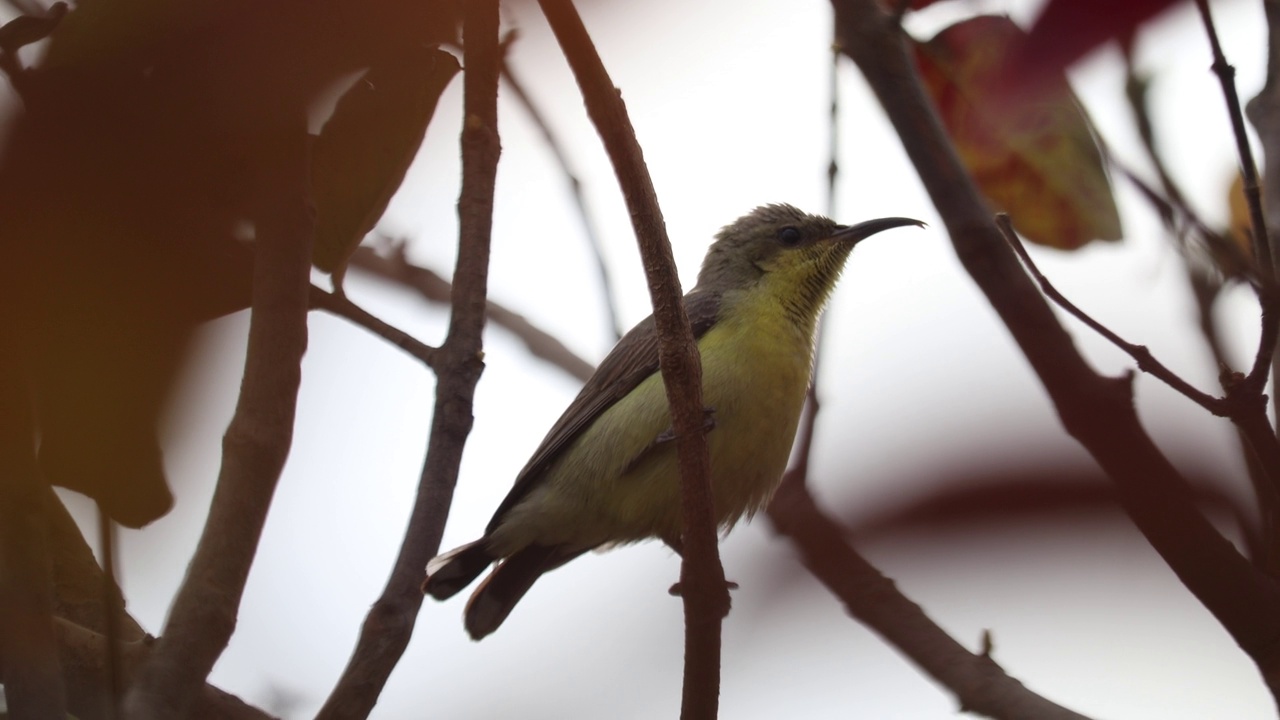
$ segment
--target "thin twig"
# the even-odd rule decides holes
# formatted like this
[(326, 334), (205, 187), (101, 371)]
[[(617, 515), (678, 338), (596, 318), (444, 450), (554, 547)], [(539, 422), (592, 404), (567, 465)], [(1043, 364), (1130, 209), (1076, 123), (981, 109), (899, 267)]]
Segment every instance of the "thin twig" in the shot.
[(236, 410), (223, 438), (222, 463), (209, 516), (187, 574), (177, 594), (161, 639), (136, 679), (126, 699), (126, 716), (133, 720), (165, 720), (185, 717), (235, 628), (240, 602), (276, 486), (291, 446), (302, 359), (306, 346), (310, 261), (314, 230), (314, 213), (310, 203), (308, 138), (302, 115), (296, 125), (279, 133), (273, 156), (265, 160), (261, 186), (250, 323), (245, 369)]
[[(1126, 74), (1126, 95), (1146, 153), (1155, 169), (1164, 193), (1164, 197), (1148, 186), (1129, 169), (1123, 166), (1103, 143), (1104, 153), (1112, 167), (1120, 170), (1156, 208), (1167, 230), (1178, 242), (1185, 271), (1197, 305), (1199, 328), (1217, 367), (1227, 369), (1229, 361), (1222, 346), (1212, 310), (1222, 283), (1212, 275), (1221, 272), (1228, 276), (1249, 279), (1260, 298), (1263, 283), (1253, 258), (1248, 257), (1237, 244), (1209, 229), (1192, 209), (1170, 173), (1157, 146), (1154, 127), (1147, 102), (1147, 81), (1138, 76), (1131, 53), (1131, 42), (1125, 42), (1124, 47)], [(1236, 433), (1244, 463), (1259, 506), (1260, 527), (1243, 526), (1250, 556), (1259, 567), (1269, 568), (1280, 556), (1276, 549), (1276, 515), (1280, 498), (1275, 485), (1270, 480), (1260, 456), (1253, 446), (1259, 444), (1237, 424)], [(1215, 268), (1204, 270), (1191, 262), (1182, 230), (1189, 225), (1201, 239), (1214, 263)]]
[(1223, 400), (1198, 390), (1156, 359), (1147, 347), (1128, 342), (1080, 309), (1057, 290), (1040, 271), (1026, 250), (1012, 227), (1007, 214), (1001, 213), (996, 216), (996, 221), (1008, 244), (1015, 252), (1046, 295), (1062, 308), (1129, 355), (1136, 361), (1139, 369), (1159, 379), (1178, 392), (1217, 416), (1224, 417), (1229, 416), (1229, 410)]
[(519, 35), (512, 29), (502, 41), (502, 77), (510, 87), (517, 102), (522, 106), (542, 135), (547, 146), (568, 182), (571, 195), (576, 205), (586, 238), (597, 268), (610, 327), (614, 342), (621, 338), (623, 330), (614, 298), (614, 288), (603, 251), (603, 245), (596, 229), (579, 178), (571, 166), (564, 148), (552, 131), (544, 116), (533, 102), (507, 61), (507, 49)]
[(1015, 233), (1006, 214), (998, 214), (997, 224), (1010, 245), (1047, 296), (1061, 307), (1136, 360), (1140, 370), (1152, 375), (1215, 415), (1230, 418), (1239, 430), (1256, 458), (1270, 488), (1260, 496), (1264, 503), (1280, 496), (1280, 445), (1267, 419), (1265, 397), (1254, 393), (1244, 379), (1224, 382), (1227, 394), (1226, 398), (1218, 398), (1199, 391), (1159, 362), (1146, 347), (1128, 342), (1081, 310), (1058, 291), (1038, 269)]
[(571, 0), (538, 0), (580, 87), (588, 113), (600, 134), (624, 194), (640, 248), (651, 297), (660, 344), (660, 366), (678, 442), (683, 518), (681, 583), (686, 623), (682, 720), (717, 717), (722, 623), (729, 609), (729, 595), (719, 557), (710, 483), (710, 465), (705, 433), (700, 359), (683, 303), (670, 245), (653, 185), (644, 163), (642, 152), (618, 89), (614, 86)]
[(1280, 331), (1280, 300), (1277, 293), (1271, 243), (1262, 209), (1260, 183), (1244, 123), (1243, 114), (1234, 79), (1235, 69), (1225, 59), (1208, 5), (1207, 0), (1195, 0), (1209, 39), (1213, 57), (1212, 68), (1219, 79), (1227, 105), (1241, 165), (1244, 192), (1249, 210), (1253, 239), (1254, 254), (1263, 282), (1259, 300), (1262, 309), (1260, 340), (1254, 363), (1245, 381), (1247, 390), (1261, 395), (1265, 388)]
[(1256, 289), (1260, 287), (1260, 279), (1254, 263), (1239, 248), (1220, 233), (1213, 230), (1189, 207), (1164, 196), (1123, 163), (1102, 143), (1102, 151), (1110, 167), (1128, 180), (1153, 207), (1169, 231), (1177, 236), (1183, 235), (1176, 226), (1178, 220), (1186, 224), (1200, 238), (1210, 255), (1221, 259), (1228, 267), (1220, 268), (1221, 272), (1243, 279)]
[(980, 655), (971, 653), (928, 617), (920, 606), (903, 595), (891, 579), (886, 578), (848, 543), (840, 526), (820, 511), (798, 474), (789, 473), (766, 510), (775, 530), (798, 545), (805, 566), (841, 601), (852, 616), (887, 640), (932, 678), (955, 694), (963, 711), (1004, 720), (1089, 720), (1081, 715), (1039, 696), (1011, 677), (986, 652)]
[[(488, 320), (510, 332), (525, 345), (530, 354), (563, 370), (585, 384), (595, 369), (591, 364), (573, 352), (553, 335), (539, 328), (518, 313), (492, 300), (486, 300), (486, 316)], [(357, 248), (350, 260), (350, 266), (366, 271), (378, 277), (398, 283), (415, 291), (427, 301), (448, 304), (451, 298), (452, 284), (429, 269), (409, 263), (403, 251), (403, 245), (397, 245), (394, 251), (386, 257), (367, 247)]]
[(470, 0), (464, 9), (464, 120), (461, 141), (463, 172), (459, 204), (459, 248), (452, 295), (450, 327), (436, 357), (438, 380), (427, 453), (406, 534), (384, 590), (365, 618), (351, 658), (316, 720), (329, 720), (367, 717), (408, 644), (424, 596), (419, 588), (427, 561), (437, 553), (455, 490), (463, 449), (473, 422), (472, 411), (475, 390), (484, 367), (482, 338), (485, 313), (495, 182), (500, 149), (497, 121), (498, 61), (498, 0)]
[[(1280, 167), (1280, 5), (1273, 2), (1264, 2), (1267, 33), (1267, 68), (1264, 86), (1245, 108), (1262, 144), (1264, 166), (1273, 169)], [(1273, 218), (1280, 217), (1280, 182), (1269, 182), (1263, 188), (1264, 214)], [(1280, 416), (1280, 394), (1272, 391), (1271, 406), (1272, 416)], [(1272, 357), (1272, 377), (1280, 377), (1280, 358)]]
[(427, 345), (405, 332), (387, 323), (356, 305), (345, 294), (331, 293), (312, 287), (310, 305), (348, 320), (372, 332), (408, 353), (428, 367), (433, 368), (439, 349)]
[(1273, 281), (1275, 271), (1272, 259), (1272, 251), (1261, 206), (1259, 177), (1246, 131), (1241, 104), (1235, 85), (1235, 68), (1227, 62), (1217, 34), (1207, 0), (1195, 0), (1210, 42), (1213, 59), (1212, 69), (1219, 79), (1226, 102), (1239, 157), (1245, 194), (1248, 203), (1253, 234), (1255, 256), (1258, 260), (1264, 279)]

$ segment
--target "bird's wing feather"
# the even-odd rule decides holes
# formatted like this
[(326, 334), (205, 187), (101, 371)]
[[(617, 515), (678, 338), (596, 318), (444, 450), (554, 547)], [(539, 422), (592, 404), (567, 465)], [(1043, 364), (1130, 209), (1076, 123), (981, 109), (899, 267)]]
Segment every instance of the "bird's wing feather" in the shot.
[[(516, 479), (515, 485), (496, 511), (487, 529), (491, 533), (507, 512), (540, 483), (547, 469), (570, 443), (605, 411), (659, 369), (659, 344), (653, 317), (649, 316), (630, 330), (608, 355), (552, 428)], [(695, 291), (686, 295), (684, 300), (695, 340), (700, 338), (715, 324), (720, 308), (720, 294)]]

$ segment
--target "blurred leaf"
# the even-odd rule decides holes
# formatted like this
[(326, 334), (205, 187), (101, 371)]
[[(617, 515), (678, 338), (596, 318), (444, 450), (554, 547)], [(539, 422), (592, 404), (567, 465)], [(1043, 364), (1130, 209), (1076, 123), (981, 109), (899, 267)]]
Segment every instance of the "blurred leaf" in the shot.
[(373, 67), (345, 93), (314, 146), (313, 193), (318, 212), (313, 262), (320, 269), (340, 276), (352, 252), (380, 219), (418, 151), (441, 94), (461, 67), (454, 56), (440, 49), (418, 47), (408, 55)]
[(1006, 17), (982, 16), (953, 25), (925, 43), (916, 43), (916, 58), (926, 88), (931, 95), (965, 165), (994, 209), (1009, 213), (1017, 230), (1032, 243), (1073, 250), (1095, 239), (1118, 240), (1121, 236), (1119, 217), (1090, 123), (1061, 72), (1044, 80), (1033, 96), (1013, 96), (1003, 91), (1003, 67), (1026, 35)]
[(1229, 216), (1229, 232), (1231, 241), (1239, 247), (1246, 257), (1252, 257), (1252, 225), (1247, 201), (1243, 187), (1243, 177), (1236, 172), (1228, 190), (1227, 197)]
[(1099, 45), (1110, 40), (1129, 38), (1144, 21), (1174, 4), (1177, 0), (1067, 0), (1049, 0), (1028, 33), (1026, 43), (1021, 47), (1016, 60), (1010, 66), (1015, 85), (1026, 86), (1037, 84), (1045, 78), (1059, 75), (1067, 66)]

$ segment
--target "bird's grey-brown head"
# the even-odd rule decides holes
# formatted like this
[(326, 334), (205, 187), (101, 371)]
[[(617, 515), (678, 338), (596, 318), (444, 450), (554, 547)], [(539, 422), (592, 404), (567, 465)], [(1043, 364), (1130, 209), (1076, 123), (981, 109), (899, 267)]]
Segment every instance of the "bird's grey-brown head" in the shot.
[(904, 218), (882, 218), (848, 226), (839, 225), (825, 216), (807, 214), (787, 204), (772, 204), (759, 207), (720, 230), (706, 256), (695, 289), (721, 293), (733, 290), (744, 290), (764, 280), (775, 286), (781, 299), (801, 314), (816, 314), (832, 289), (853, 247), (858, 241), (883, 230), (906, 225), (924, 225), (918, 221)]

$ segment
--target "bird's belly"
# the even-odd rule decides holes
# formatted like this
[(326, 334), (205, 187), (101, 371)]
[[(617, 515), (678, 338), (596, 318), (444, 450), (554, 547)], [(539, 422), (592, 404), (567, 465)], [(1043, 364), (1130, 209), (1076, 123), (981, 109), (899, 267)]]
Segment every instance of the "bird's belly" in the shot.
[[(563, 544), (588, 548), (610, 543), (626, 543), (655, 537), (680, 538), (682, 525), (681, 498), (676, 441), (669, 439), (653, 442), (671, 430), (665, 390), (657, 372), (597, 418), (548, 471), (544, 482), (510, 513), (492, 538), (499, 546), (519, 547), (530, 543)], [(789, 326), (761, 324), (758, 317), (752, 326), (727, 321), (710, 330), (698, 343), (702, 354), (704, 401), (714, 423), (708, 435), (714, 503), (718, 524), (724, 529), (761, 508), (772, 495), (787, 464), (809, 378), (812, 351), (808, 336)]]
[[(768, 502), (786, 467), (809, 379), (811, 351), (806, 339), (727, 324), (712, 330), (699, 342), (702, 352), (704, 401), (713, 425), (708, 435), (714, 503), (718, 525), (727, 529), (743, 516), (749, 516)], [(682, 530), (681, 498), (677, 442), (669, 440), (656, 447), (638, 446), (639, 461), (621, 473), (605, 473), (611, 486), (595, 495), (603, 527), (611, 528), (609, 542), (626, 542), (654, 537), (679, 538)], [(656, 375), (647, 381), (646, 396), (658, 396), (659, 413), (638, 418), (621, 408), (616, 421), (631, 424), (639, 418), (647, 429), (645, 444), (671, 427), (662, 383)]]

